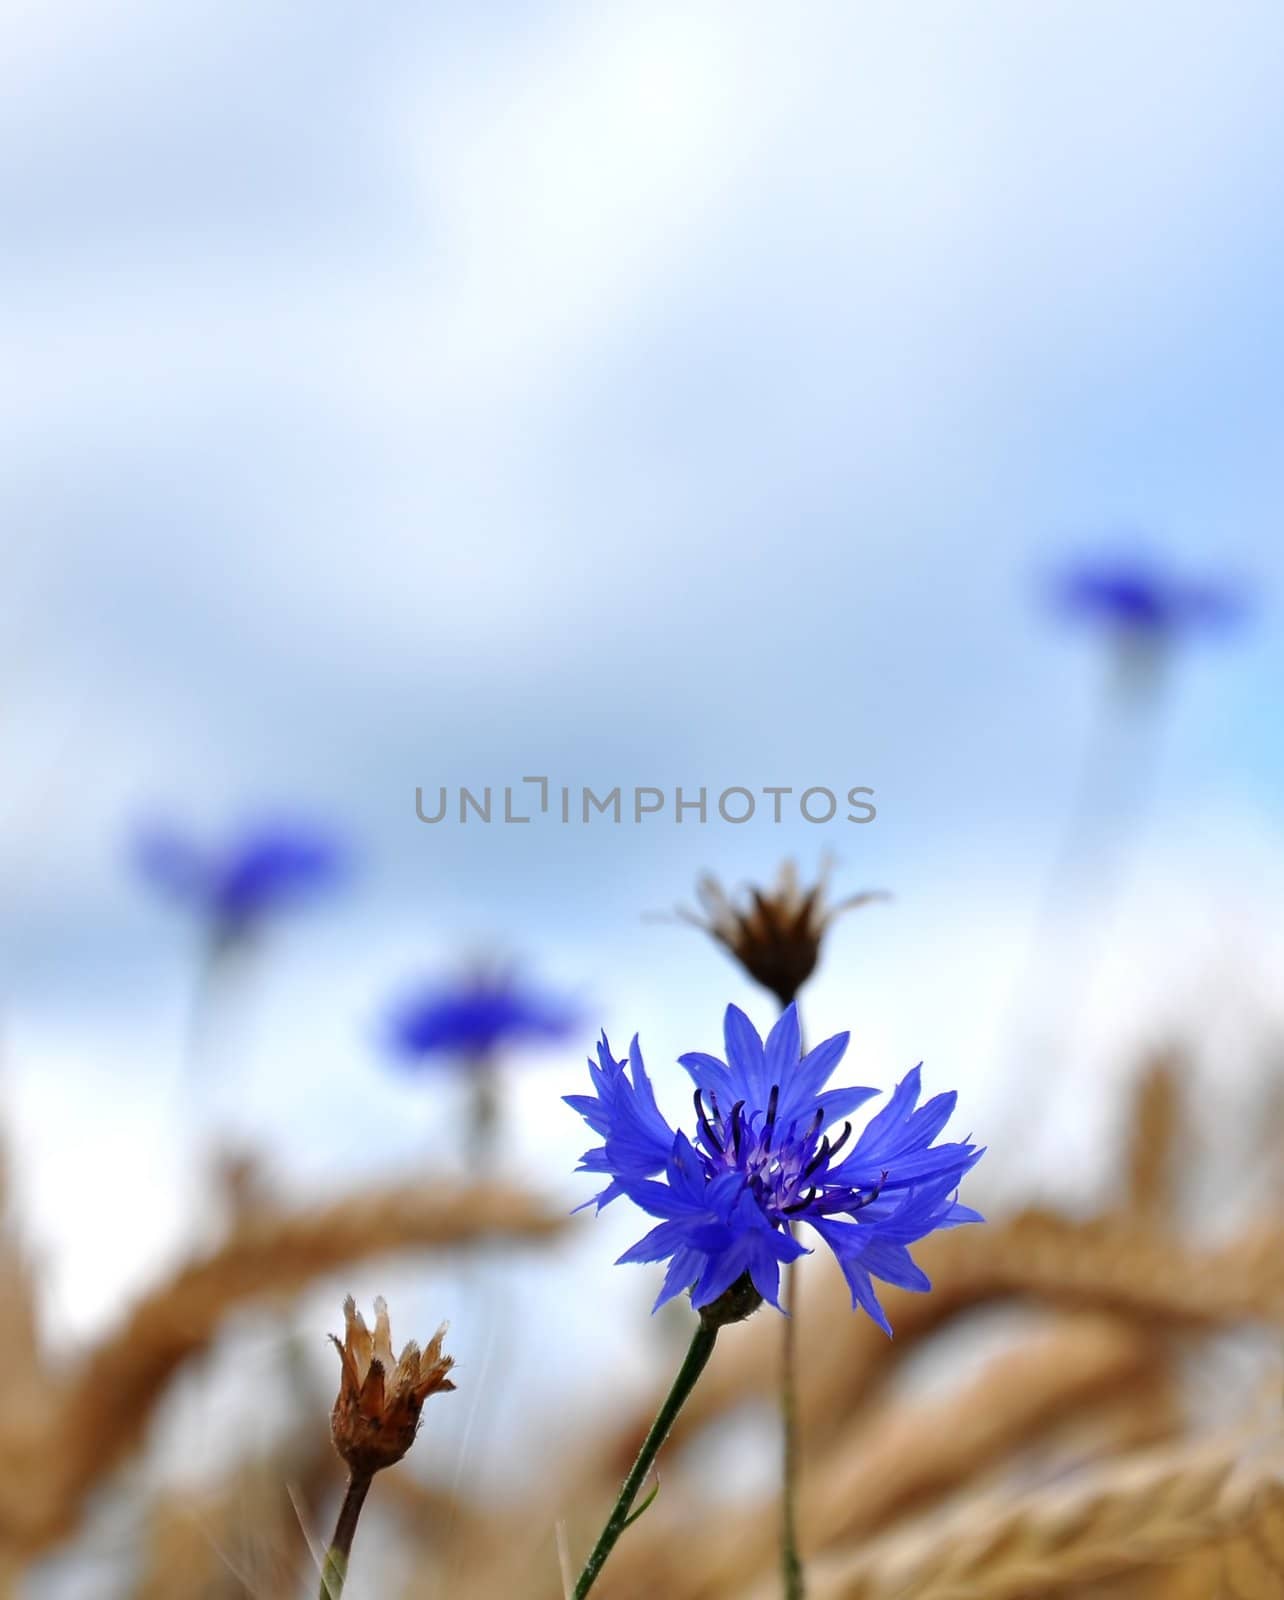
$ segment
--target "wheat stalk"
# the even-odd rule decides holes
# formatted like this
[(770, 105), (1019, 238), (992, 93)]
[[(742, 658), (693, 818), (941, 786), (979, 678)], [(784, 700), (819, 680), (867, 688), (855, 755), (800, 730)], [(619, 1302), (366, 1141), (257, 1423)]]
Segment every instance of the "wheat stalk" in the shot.
[(1278, 1600), (1284, 1592), (1284, 1495), (1261, 1493), (1241, 1526), (1221, 1538), (1215, 1539), (1175, 1565), (1156, 1587), (1155, 1600)]
[(944, 1530), (920, 1528), (859, 1554), (814, 1564), (810, 1578), (813, 1600), (1029, 1600), (1059, 1593), (1073, 1585), (1122, 1577), (1218, 1547), (1267, 1517), (1273, 1527), (1284, 1510), (1284, 1489), (1279, 1451), (1249, 1461), (1240, 1442), (1213, 1449), (1203, 1446), (1103, 1468), (1084, 1486), (1027, 1496), (1004, 1507), (970, 1508)]
[[(928, 1296), (891, 1289), (882, 1294), (897, 1335), (891, 1342), (865, 1318), (852, 1315), (841, 1276), (823, 1268), (805, 1274), (799, 1367), (810, 1379), (799, 1401), (803, 1426), (812, 1440), (822, 1440), (856, 1407), (914, 1343), (964, 1309), (999, 1299), (1033, 1299), (1070, 1309), (1096, 1308), (1199, 1328), (1249, 1321), (1284, 1325), (1284, 1228), (1267, 1223), (1221, 1251), (1179, 1249), (1167, 1235), (1119, 1216), (1076, 1222), (1039, 1210), (1029, 1210), (1003, 1222), (955, 1231), (929, 1240), (915, 1253), (934, 1283)], [(771, 1318), (761, 1315), (727, 1338), (674, 1430), (674, 1442), (690, 1436), (750, 1395), (771, 1393), (776, 1358), (776, 1328)], [(652, 1396), (583, 1471), (591, 1482), (626, 1461), (652, 1411)]]
[(1182, 1117), (1178, 1058), (1171, 1052), (1160, 1053), (1147, 1063), (1135, 1088), (1125, 1167), (1125, 1190), (1127, 1209), (1132, 1218), (1162, 1227), (1172, 1200), (1174, 1169)]
[(213, 1489), (160, 1496), (148, 1505), (141, 1539), (140, 1570), (132, 1591), (132, 1600), (173, 1600), (178, 1594), (208, 1600), (237, 1600), (292, 1592), (306, 1555), (306, 1542), (293, 1506), (297, 1495), (307, 1505), (316, 1505), (337, 1477), (337, 1463), (328, 1431), (318, 1423), (268, 1458), (244, 1461)]
[(360, 1257), (414, 1248), (459, 1246), (493, 1236), (544, 1240), (565, 1228), (567, 1218), (549, 1213), (535, 1198), (513, 1188), (404, 1185), (347, 1196), (327, 1206), (292, 1213), (258, 1212), (242, 1217), (214, 1252), (188, 1263), (136, 1304), (121, 1326), (88, 1352), (75, 1371), (60, 1381), (46, 1374), (36, 1426), (6, 1416), (0, 1420), (0, 1546), (29, 1554), (47, 1545), (71, 1528), (86, 1494), (135, 1444), (177, 1368), (211, 1343), (228, 1313), (250, 1299), (300, 1290), (314, 1279)]
[[(1145, 1321), (1199, 1329), (1248, 1320), (1284, 1323), (1284, 1229), (1265, 1225), (1220, 1251), (1184, 1251), (1170, 1239), (1119, 1216), (1088, 1222), (1071, 1221), (1037, 1210), (1001, 1222), (932, 1239), (917, 1253), (935, 1282), (932, 1294), (919, 1296), (889, 1289), (884, 1297), (898, 1334), (893, 1342), (849, 1308), (841, 1279), (821, 1262), (803, 1282), (809, 1293), (802, 1320), (800, 1409), (809, 1451), (822, 1450), (845, 1428), (907, 1349), (960, 1312), (995, 1299), (1035, 1300), (1072, 1311), (1102, 1309)], [(640, 1405), (630, 1420), (575, 1461), (528, 1507), (527, 1535), (515, 1535), (510, 1582), (529, 1583), (531, 1555), (559, 1519), (566, 1519), (571, 1538), (598, 1518), (602, 1493), (626, 1471), (650, 1413)], [(763, 1313), (742, 1328), (730, 1330), (670, 1438), (669, 1454), (720, 1415), (749, 1398), (772, 1393), (777, 1326)], [(496, 1574), (505, 1568), (503, 1552), (490, 1567)], [(504, 1583), (497, 1578), (493, 1593), (504, 1593)], [(645, 1520), (631, 1539), (642, 1538)]]
[[(1156, 1358), (1154, 1339), (1102, 1316), (1076, 1316), (994, 1360), (959, 1393), (934, 1404), (891, 1403), (861, 1426), (847, 1431), (804, 1473), (800, 1499), (802, 1544), (813, 1553), (846, 1538), (868, 1535), (922, 1504), (933, 1501), (1059, 1423), (1117, 1401), (1142, 1382)], [(694, 1600), (741, 1593), (757, 1572), (771, 1566), (777, 1533), (774, 1501), (724, 1518), (693, 1541), (663, 1515), (642, 1524), (617, 1556), (613, 1577), (644, 1592), (666, 1593)]]

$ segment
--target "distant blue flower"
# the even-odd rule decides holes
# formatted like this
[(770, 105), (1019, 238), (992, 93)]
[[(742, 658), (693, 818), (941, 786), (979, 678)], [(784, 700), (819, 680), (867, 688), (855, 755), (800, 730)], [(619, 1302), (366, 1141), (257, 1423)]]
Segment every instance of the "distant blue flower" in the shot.
[(340, 877), (345, 860), (334, 839), (299, 824), (284, 823), (249, 826), (221, 847), (204, 846), (174, 829), (154, 826), (139, 833), (134, 858), (144, 879), (171, 899), (188, 906), (207, 919), (219, 941), (230, 942), (251, 932), (270, 916), (332, 885)]
[(1121, 558), (1111, 561), (1083, 562), (1066, 571), (1056, 586), (1056, 599), (1067, 614), (1109, 626), (1132, 639), (1165, 642), (1190, 633), (1223, 631), (1242, 620), (1247, 609), (1243, 593), (1226, 583), (1185, 579), (1142, 560)]
[(419, 1063), (429, 1058), (484, 1059), (506, 1046), (555, 1041), (568, 1037), (579, 1023), (576, 1012), (559, 998), (523, 984), (509, 973), (485, 973), (463, 978), (450, 985), (434, 985), (407, 996), (393, 1008), (388, 1033), (389, 1043), (397, 1056)]
[(692, 1139), (672, 1129), (658, 1109), (636, 1038), (627, 1064), (614, 1058), (604, 1034), (590, 1067), (594, 1094), (564, 1097), (604, 1142), (584, 1155), (579, 1169), (609, 1180), (595, 1199), (599, 1209), (623, 1194), (660, 1222), (619, 1261), (670, 1263), (655, 1307), (689, 1289), (695, 1309), (711, 1304), (746, 1273), (763, 1299), (779, 1308), (779, 1267), (807, 1252), (792, 1236), (793, 1224), (807, 1222), (833, 1251), (852, 1291), (853, 1303), (891, 1334), (871, 1281), (873, 1277), (913, 1291), (931, 1287), (906, 1248), (932, 1231), (982, 1219), (955, 1199), (959, 1182), (983, 1152), (970, 1142), (933, 1144), (955, 1107), (955, 1093), (940, 1094), (919, 1108), (920, 1068), (912, 1070), (853, 1143), (850, 1122), (833, 1137), (825, 1130), (879, 1092), (873, 1088), (825, 1089), (849, 1042), (847, 1033), (828, 1039), (803, 1056), (797, 1011), (791, 1004), (763, 1041), (745, 1014), (731, 1005), (725, 1017), (726, 1060), (696, 1052), (679, 1058), (695, 1083), (696, 1130)]

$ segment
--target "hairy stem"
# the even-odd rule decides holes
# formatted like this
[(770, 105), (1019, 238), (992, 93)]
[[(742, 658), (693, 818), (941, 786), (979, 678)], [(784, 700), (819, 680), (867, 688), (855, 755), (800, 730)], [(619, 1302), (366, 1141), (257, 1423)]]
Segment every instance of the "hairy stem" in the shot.
[(625, 1527), (638, 1494), (676, 1418), (708, 1362), (716, 1341), (718, 1328), (702, 1317), (677, 1376), (651, 1427), (619, 1494), (601, 1534), (580, 1575), (573, 1592), (573, 1600), (581, 1600), (589, 1593)]
[(350, 1477), (331, 1542), (323, 1561), (319, 1600), (340, 1600), (346, 1579), (351, 1548), (358, 1521), (372, 1480), (372, 1473), (353, 1473)]

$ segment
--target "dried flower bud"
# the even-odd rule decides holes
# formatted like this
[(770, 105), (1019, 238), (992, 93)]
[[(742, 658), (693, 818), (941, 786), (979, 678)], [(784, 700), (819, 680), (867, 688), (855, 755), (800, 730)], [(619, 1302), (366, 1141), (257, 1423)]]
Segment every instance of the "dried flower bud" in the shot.
[(331, 1335), (342, 1362), (340, 1387), (331, 1415), (332, 1436), (337, 1450), (355, 1476), (369, 1475), (400, 1460), (414, 1441), (424, 1400), (433, 1393), (451, 1391), (456, 1387), (447, 1375), (454, 1361), (440, 1350), (446, 1330), (444, 1323), (423, 1352), (414, 1341), (406, 1345), (398, 1359), (393, 1358), (388, 1311), (382, 1296), (375, 1301), (376, 1319), (372, 1334), (350, 1295), (344, 1302), (345, 1332), (343, 1343)]
[(773, 888), (765, 890), (750, 885), (748, 905), (736, 906), (716, 878), (706, 875), (696, 885), (703, 916), (680, 909), (678, 915), (709, 934), (729, 952), (752, 978), (773, 993), (784, 1007), (792, 1003), (817, 964), (824, 935), (831, 923), (845, 910), (890, 897), (884, 891), (865, 891), (829, 907), (825, 902), (829, 871), (824, 866), (816, 883), (806, 890), (800, 885), (794, 862), (783, 863)]

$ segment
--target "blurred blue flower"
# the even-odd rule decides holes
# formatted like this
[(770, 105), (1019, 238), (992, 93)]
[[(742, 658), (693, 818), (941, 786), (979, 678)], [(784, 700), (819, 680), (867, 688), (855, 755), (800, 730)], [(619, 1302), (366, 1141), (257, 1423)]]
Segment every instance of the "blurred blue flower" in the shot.
[(139, 832), (134, 859), (145, 881), (176, 902), (187, 905), (207, 920), (218, 943), (238, 942), (278, 912), (332, 886), (342, 874), (345, 858), (333, 838), (298, 823), (266, 823), (248, 826), (220, 847), (205, 846), (174, 828), (154, 825)]
[(487, 1060), (504, 1046), (556, 1041), (568, 1037), (578, 1025), (578, 1014), (561, 998), (523, 984), (510, 972), (486, 972), (464, 977), (449, 985), (431, 985), (405, 997), (393, 1009), (387, 1038), (395, 1054), (416, 1064), (432, 1058)]
[(696, 1052), (679, 1058), (694, 1081), (697, 1127), (693, 1139), (672, 1130), (660, 1112), (635, 1037), (626, 1064), (614, 1058), (604, 1034), (590, 1069), (594, 1094), (564, 1097), (604, 1142), (584, 1155), (579, 1168), (609, 1180), (595, 1199), (599, 1209), (623, 1194), (660, 1223), (620, 1258), (620, 1262), (670, 1262), (655, 1307), (688, 1289), (696, 1310), (713, 1302), (745, 1274), (765, 1301), (778, 1307), (780, 1266), (807, 1252), (792, 1236), (792, 1225), (806, 1221), (834, 1252), (858, 1306), (890, 1335), (891, 1329), (873, 1289), (872, 1277), (914, 1291), (931, 1287), (906, 1247), (936, 1230), (983, 1219), (955, 1199), (960, 1180), (984, 1152), (969, 1142), (933, 1144), (955, 1108), (955, 1093), (940, 1094), (919, 1108), (920, 1068), (912, 1070), (852, 1144), (850, 1122), (833, 1138), (825, 1129), (879, 1092), (871, 1088), (824, 1089), (849, 1043), (845, 1032), (802, 1054), (797, 1008), (789, 1006), (764, 1041), (742, 1011), (730, 1005), (725, 1016), (726, 1060)]
[(1164, 643), (1189, 633), (1222, 631), (1234, 626), (1245, 617), (1248, 608), (1243, 593), (1228, 583), (1190, 580), (1162, 570), (1158, 565), (1136, 558), (1117, 558), (1113, 560), (1084, 561), (1066, 570), (1054, 590), (1060, 607), (1070, 616), (1105, 625), (1128, 637)]

